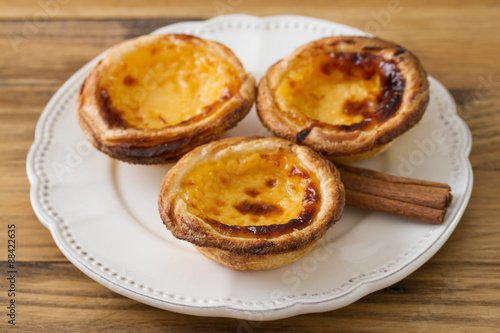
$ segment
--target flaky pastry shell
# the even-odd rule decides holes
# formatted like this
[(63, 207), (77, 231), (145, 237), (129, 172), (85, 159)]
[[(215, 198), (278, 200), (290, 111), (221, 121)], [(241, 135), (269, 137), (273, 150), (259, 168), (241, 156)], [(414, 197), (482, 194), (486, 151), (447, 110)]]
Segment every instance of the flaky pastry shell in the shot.
[(176, 238), (190, 242), (206, 257), (238, 270), (258, 270), (276, 268), (296, 260), (310, 251), (326, 232), (341, 216), (344, 206), (344, 188), (337, 170), (331, 163), (309, 148), (278, 138), (245, 137), (222, 139), (196, 148), (182, 157), (173, 168), (169, 170), (162, 182), (158, 200), (160, 215), (165, 225)]
[(83, 131), (94, 146), (110, 156), (130, 163), (151, 164), (163, 163), (176, 159), (196, 146), (218, 138), (228, 129), (234, 126), (248, 113), (255, 99), (255, 80), (244, 68), (232, 51), (222, 44), (187, 35), (170, 34), (166, 35), (147, 35), (126, 41), (110, 49), (103, 58), (92, 70), (82, 85), (78, 99), (78, 121)]
[(271, 66), (259, 83), (257, 97), (257, 111), (262, 122), (271, 132), (280, 137), (309, 146), (331, 159), (342, 162), (354, 162), (370, 158), (384, 151), (391, 142), (419, 122), (427, 106), (429, 99), (429, 86), (426, 73), (420, 62), (412, 53), (398, 45), (377, 38), (365, 37), (337, 36), (321, 39), (301, 46), (288, 56)]

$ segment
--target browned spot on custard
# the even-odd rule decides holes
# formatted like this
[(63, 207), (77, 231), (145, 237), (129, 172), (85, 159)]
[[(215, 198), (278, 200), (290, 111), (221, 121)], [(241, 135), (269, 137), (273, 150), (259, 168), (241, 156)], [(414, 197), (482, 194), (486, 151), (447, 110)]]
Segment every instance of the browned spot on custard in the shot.
[(123, 80), (124, 85), (128, 86), (135, 85), (137, 84), (137, 80), (131, 76), (129, 75), (127, 75)]
[(220, 177), (220, 182), (221, 180), (222, 185), (228, 186), (230, 182), (230, 179), (228, 177), (224, 176), (222, 177)]
[(249, 214), (259, 216), (268, 216), (274, 214), (278, 214), (282, 213), (282, 208), (278, 206), (261, 202), (250, 202), (246, 200), (238, 204), (233, 206), (236, 209), (242, 214), (245, 215)]
[(248, 195), (254, 198), (260, 194), (260, 192), (258, 190), (254, 189), (247, 189), (243, 192)]
[[(360, 122), (349, 125), (332, 125), (321, 123), (315, 123), (300, 132), (296, 136), (296, 141), (299, 143), (305, 140), (313, 127), (318, 126), (332, 126), (340, 130), (347, 131), (351, 131), (360, 130), (372, 127), (385, 121), (395, 114), (400, 107), (405, 86), (405, 80), (394, 61), (386, 61), (382, 57), (368, 53), (348, 53), (340, 52), (328, 54), (328, 61), (323, 61), (320, 65), (320, 69), (323, 74), (329, 75), (334, 71), (339, 71), (343, 72), (345, 77), (357, 77), (365, 80), (369, 80), (376, 74), (380, 75), (381, 81), (381, 91), (375, 100), (353, 101), (347, 101), (344, 106), (344, 111), (351, 115), (359, 114), (363, 115), (365, 119)], [(403, 48), (395, 52), (395, 56), (405, 52)], [(365, 49), (369, 49), (368, 45)]]
[(344, 113), (354, 116), (357, 115), (369, 116), (365, 113), (368, 109), (369, 111), (373, 104), (369, 99), (364, 99), (366, 100), (359, 101), (355, 101), (347, 100), (344, 105)]
[(260, 158), (276, 166), (277, 167), (279, 167), (281, 164), (280, 160), (282, 159), (282, 156), (277, 154), (270, 155), (266, 154), (260, 154)]
[(375, 55), (358, 53), (342, 53), (334, 53), (329, 55), (329, 60), (322, 63), (320, 67), (321, 71), (328, 76), (333, 70), (339, 70), (348, 76), (360, 77), (368, 81), (378, 70), (378, 63), (383, 59)]
[(101, 89), (98, 98), (100, 105), (99, 109), (102, 115), (104, 120), (110, 127), (115, 128), (126, 128), (128, 124), (121, 116), (119, 110), (117, 110), (111, 106), (110, 99), (109, 95), (105, 89)]
[(319, 199), (319, 194), (316, 187), (312, 184), (314, 183), (309, 183), (305, 190), (305, 195), (303, 199), (303, 202), (304, 206), (307, 206), (315, 204)]
[(158, 51), (159, 50), (155, 47), (153, 47), (152, 49), (151, 47), (150, 54), (152, 55), (156, 54)]
[(332, 71), (334, 68), (333, 63), (329, 62), (324, 62), (326, 63), (322, 63), (320, 67), (321, 70), (324, 74), (329, 75)]
[[(320, 201), (320, 196), (315, 185), (311, 181), (306, 187), (304, 196), (302, 200), (303, 209), (298, 217), (290, 220), (282, 224), (263, 225), (253, 226), (247, 226), (227, 225), (215, 220), (208, 218), (204, 218), (205, 221), (220, 233), (225, 235), (250, 238), (262, 238), (266, 239), (293, 232), (295, 230), (299, 230), (309, 225), (316, 215)], [(254, 208), (258, 211), (265, 211), (271, 208), (263, 208), (263, 205), (259, 203), (257, 206), (261, 208)], [(245, 206), (246, 209), (253, 204), (247, 203), (251, 205)], [(275, 207), (275, 205), (263, 204)], [(251, 214), (257, 217), (257, 214)]]
[(266, 180), (265, 184), (266, 186), (271, 188), (275, 186), (277, 183), (277, 179), (270, 179)]
[(302, 178), (305, 179), (309, 178), (310, 176), (308, 172), (304, 170), (300, 170), (296, 165), (293, 165), (289, 172), (289, 176), (291, 177), (297, 175)]

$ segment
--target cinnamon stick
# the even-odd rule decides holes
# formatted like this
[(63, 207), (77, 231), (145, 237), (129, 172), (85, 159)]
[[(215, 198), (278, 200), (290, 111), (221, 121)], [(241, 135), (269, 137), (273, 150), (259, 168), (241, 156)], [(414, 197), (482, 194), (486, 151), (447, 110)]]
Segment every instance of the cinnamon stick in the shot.
[(335, 165), (340, 172), (342, 181), (344, 183), (346, 196), (346, 204), (350, 206), (387, 213), (436, 224), (442, 224), (446, 211), (452, 200), (451, 189), (448, 184), (441, 183), (395, 176), (371, 170), (340, 164)]

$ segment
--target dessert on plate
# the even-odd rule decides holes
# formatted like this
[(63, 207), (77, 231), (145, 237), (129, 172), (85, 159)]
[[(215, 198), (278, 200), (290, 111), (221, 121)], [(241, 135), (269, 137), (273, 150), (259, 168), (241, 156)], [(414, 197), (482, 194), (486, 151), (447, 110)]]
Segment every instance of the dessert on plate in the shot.
[(110, 49), (103, 58), (92, 70), (82, 85), (78, 99), (78, 121), (83, 131), (95, 147), (112, 157), (131, 163), (150, 164), (164, 163), (178, 158), (196, 146), (218, 138), (228, 129), (234, 126), (248, 113), (255, 99), (255, 79), (244, 68), (232, 51), (222, 44), (187, 35), (170, 34), (166, 35), (147, 35), (126, 41)]
[(354, 162), (370, 158), (384, 151), (392, 141), (418, 123), (426, 108), (429, 98), (429, 86), (426, 73), (419, 61), (411, 52), (393, 43), (372, 37), (348, 36), (338, 36), (316, 40), (300, 47), (288, 56), (270, 67), (258, 86), (257, 106), (258, 114), (263, 124), (275, 135), (311, 147), (331, 160), (342, 162)]
[(326, 232), (341, 216), (344, 206), (344, 189), (338, 172), (332, 164), (311, 149), (279, 138), (246, 137), (222, 139), (196, 148), (182, 157), (173, 168), (169, 170), (162, 182), (159, 194), (159, 211), (164, 224), (176, 238), (190, 242), (205, 256), (232, 268), (242, 270), (256, 270), (276, 268), (296, 260), (310, 251)]

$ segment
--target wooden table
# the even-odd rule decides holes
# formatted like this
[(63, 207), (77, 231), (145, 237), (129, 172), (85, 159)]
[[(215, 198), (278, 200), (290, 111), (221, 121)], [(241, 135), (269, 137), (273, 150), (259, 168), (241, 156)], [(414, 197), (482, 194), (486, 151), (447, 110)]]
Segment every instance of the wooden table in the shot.
[[(382, 1), (266, 1), (234, 0), (153, 2), (145, 8), (139, 1), (66, 0), (14, 1), (0, 0), (0, 141), (1, 157), (0, 166), (1, 252), (1, 332), (8, 328), (7, 319), (7, 225), (15, 224), (17, 244), (16, 327), (24, 332), (132, 331), (168, 331), (173, 332), (200, 331), (251, 332), (255, 330), (309, 332), (329, 331), (412, 332), (452, 332), (461, 331), (490, 332), (500, 330), (500, 69), (498, 62), (500, 50), (500, 3), (494, 0), (470, 1), (433, 0), (419, 1), (402, 0)], [(456, 99), (460, 113), (472, 131), (473, 145), (470, 157), (474, 170), (474, 188), (468, 208), (454, 233), (438, 253), (417, 271), (397, 284), (369, 295), (347, 307), (331, 312), (304, 315), (271, 322), (246, 322), (233, 319), (196, 317), (160, 310), (128, 299), (108, 290), (83, 274), (62, 255), (49, 233), (35, 217), (29, 201), (29, 185), (25, 170), (25, 157), (33, 139), (36, 122), (46, 103), (68, 77), (93, 57), (114, 44), (174, 22), (212, 17), (222, 13), (244, 13), (262, 16), (280, 14), (300, 14), (327, 19), (368, 30), (384, 38), (401, 43), (418, 55), (429, 73), (443, 83)]]

